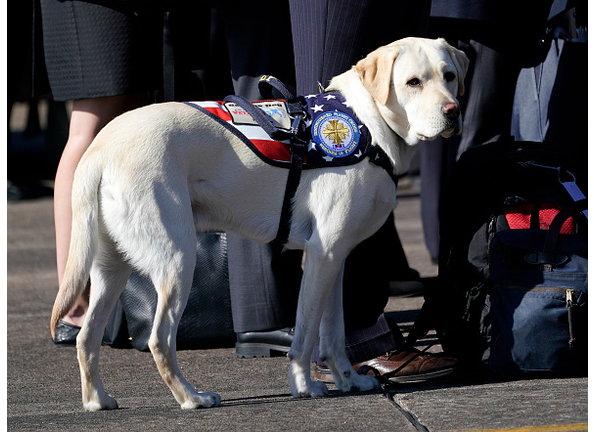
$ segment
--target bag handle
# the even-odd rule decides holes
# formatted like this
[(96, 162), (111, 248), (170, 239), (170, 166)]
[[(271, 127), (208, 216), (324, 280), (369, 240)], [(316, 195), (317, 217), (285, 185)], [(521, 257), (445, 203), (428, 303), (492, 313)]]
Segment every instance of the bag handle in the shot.
[(532, 210), (530, 217), (530, 229), (540, 229), (540, 211), (542, 207), (543, 202), (538, 202), (540, 203), (535, 204)]
[[(529, 220), (530, 224), (529, 229), (541, 229), (540, 218), (540, 211), (543, 210), (543, 204), (555, 205), (556, 202), (561, 202), (560, 198), (556, 197), (550, 197), (545, 200), (536, 203), (532, 209)], [(557, 207), (559, 207), (559, 212), (568, 205), (567, 201), (563, 206), (557, 203)], [(576, 206), (569, 204), (572, 209)]]
[[(584, 200), (562, 209), (555, 217), (551, 223), (545, 240), (543, 251), (546, 253), (551, 253), (555, 251), (560, 233), (562, 227), (566, 220), (573, 216), (575, 216), (581, 212), (585, 206), (585, 200)], [(575, 205), (579, 203), (579, 206)]]
[[(532, 167), (553, 170), (557, 172), (557, 177), (559, 182), (564, 188), (573, 201), (577, 203), (582, 203), (587, 199), (576, 183), (576, 178), (574, 174), (567, 170), (560, 167), (553, 167), (526, 161), (522, 161), (517, 163), (523, 167)], [(588, 210), (587, 205), (580, 205), (581, 212), (588, 220)]]
[(586, 207), (586, 202), (583, 200), (563, 208), (555, 217), (551, 223), (544, 239), (542, 250), (534, 250), (528, 253), (524, 257), (525, 261), (531, 264), (535, 264), (545, 266), (550, 269), (554, 266), (560, 266), (569, 261), (569, 256), (562, 252), (557, 250), (557, 246), (561, 229), (566, 220), (571, 217), (577, 217)]

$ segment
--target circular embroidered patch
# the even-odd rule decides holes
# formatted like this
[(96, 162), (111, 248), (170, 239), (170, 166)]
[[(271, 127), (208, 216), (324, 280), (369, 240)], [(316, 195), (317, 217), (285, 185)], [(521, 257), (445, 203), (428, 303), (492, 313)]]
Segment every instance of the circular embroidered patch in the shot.
[(312, 125), (312, 139), (325, 154), (334, 158), (340, 158), (348, 156), (354, 152), (359, 142), (360, 134), (357, 123), (348, 115), (339, 111), (329, 111), (318, 116)]

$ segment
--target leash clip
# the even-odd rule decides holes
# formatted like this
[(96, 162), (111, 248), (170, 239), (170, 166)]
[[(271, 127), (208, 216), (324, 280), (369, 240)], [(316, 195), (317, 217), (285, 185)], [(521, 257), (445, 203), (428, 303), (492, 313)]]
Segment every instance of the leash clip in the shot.
[(291, 128), (291, 133), (296, 136), (298, 136), (300, 131), (300, 127), (304, 116), (301, 114), (297, 114), (299, 115), (296, 115), (293, 121)]
[(306, 129), (304, 125), (305, 114), (301, 113), (303, 114), (298, 114), (294, 117), (290, 131), (291, 135), (291, 145), (300, 147), (304, 147), (309, 141), (309, 137)]

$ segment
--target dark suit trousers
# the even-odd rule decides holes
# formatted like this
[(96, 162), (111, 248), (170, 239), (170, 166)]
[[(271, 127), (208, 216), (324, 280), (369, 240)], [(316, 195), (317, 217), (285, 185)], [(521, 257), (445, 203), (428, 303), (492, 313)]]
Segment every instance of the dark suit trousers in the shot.
[[(415, 18), (415, 11), (425, 11), (428, 16), (428, 4), (424, 10), (418, 1), (327, 1), (297, 0), (290, 1), (298, 94), (317, 93), (317, 81), (326, 86), (331, 77), (348, 69), (372, 50), (402, 37), (418, 35), (422, 17)], [(380, 231), (357, 247), (347, 259), (344, 283), (344, 305), (347, 334), (347, 350), (351, 361), (362, 361), (382, 354), (396, 347), (395, 337), (383, 314), (389, 293), (389, 281), (410, 270), (396, 230), (392, 216), (390, 216)], [(300, 263), (300, 254), (285, 252), (286, 256), (273, 257), (270, 250), (264, 247), (248, 255), (230, 250), (230, 274), (232, 281), (232, 295), (235, 329), (240, 331), (273, 329), (289, 325), (294, 315), (297, 267)], [(247, 266), (261, 274), (242, 273), (241, 268)]]

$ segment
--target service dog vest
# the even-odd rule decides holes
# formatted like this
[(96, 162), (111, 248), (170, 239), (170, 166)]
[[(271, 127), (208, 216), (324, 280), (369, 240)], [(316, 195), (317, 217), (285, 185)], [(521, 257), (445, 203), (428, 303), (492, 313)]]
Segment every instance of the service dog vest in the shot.
[[(307, 115), (305, 122), (310, 133), (308, 134), (309, 142), (303, 162), (303, 169), (353, 165), (363, 160), (371, 148), (371, 136), (366, 126), (360, 123), (353, 111), (345, 102), (344, 98), (340, 93), (333, 92), (306, 96), (302, 98), (304, 111)], [(237, 136), (262, 160), (272, 165), (286, 168), (290, 167), (291, 153), (288, 141), (279, 141), (272, 139), (242, 107), (232, 102), (187, 102), (187, 104), (207, 113)], [(289, 131), (291, 127), (291, 121), (285, 100), (264, 100), (251, 103), (270, 116), (277, 128)]]
[[(288, 168), (289, 172), (277, 235), (271, 244), (280, 251), (288, 240), (291, 226), (292, 202), (299, 184), (301, 171), (305, 169), (353, 165), (368, 157), (370, 162), (384, 169), (397, 186), (398, 176), (394, 174), (394, 165), (381, 147), (371, 145), (371, 137), (368, 128), (360, 122), (341, 94), (337, 92), (329, 92), (290, 99), (290, 113), (286, 100), (267, 100), (251, 102), (237, 96), (228, 96), (225, 102), (185, 102), (189, 105), (205, 113), (231, 132), (242, 141), (263, 161), (274, 166)], [(264, 81), (277, 80), (272, 77), (264, 77)], [(277, 89), (285, 87), (281, 82), (280, 86), (274, 85)], [(277, 137), (281, 137), (287, 141), (279, 141)]]

